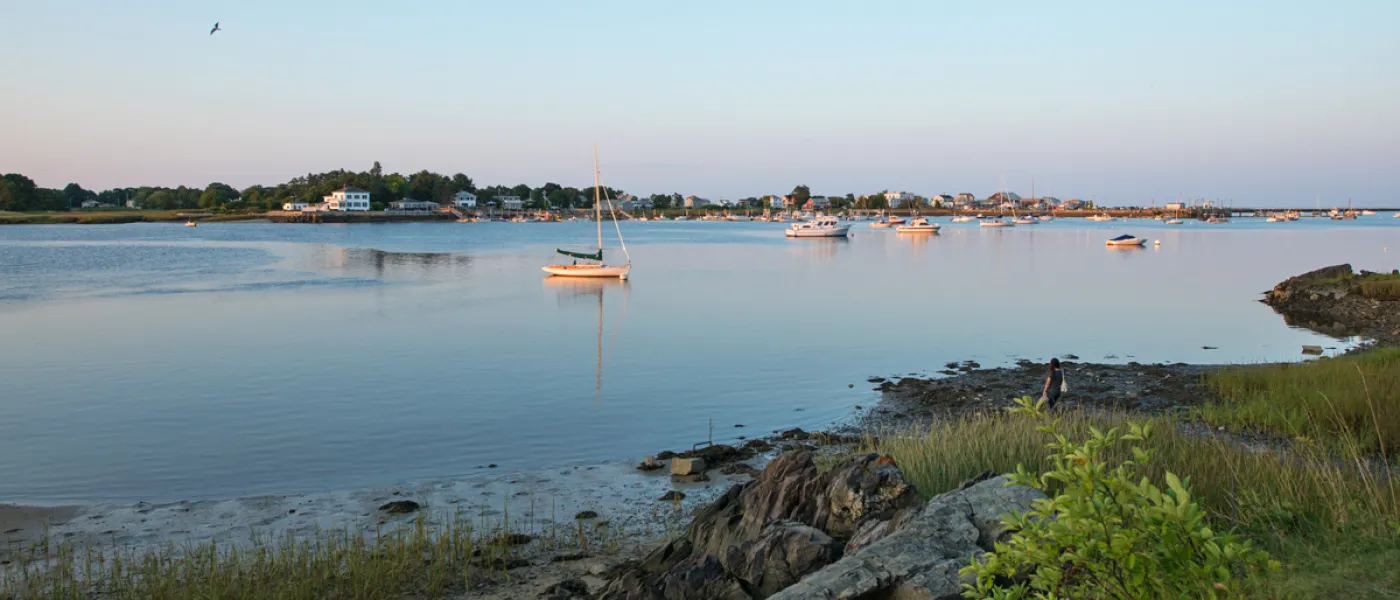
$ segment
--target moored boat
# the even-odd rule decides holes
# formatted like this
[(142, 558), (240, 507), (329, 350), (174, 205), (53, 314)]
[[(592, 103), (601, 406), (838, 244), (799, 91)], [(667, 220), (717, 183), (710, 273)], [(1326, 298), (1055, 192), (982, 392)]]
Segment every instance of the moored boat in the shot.
[(1128, 234), (1124, 234), (1106, 241), (1106, 246), (1141, 246), (1145, 244), (1147, 240), (1145, 238), (1141, 238)]
[(565, 277), (610, 278), (627, 279), (630, 274), (630, 255), (627, 251), (610, 198), (607, 199), (609, 208), (618, 236), (621, 248), (629, 260), (623, 265), (610, 265), (602, 264), (603, 256), (601, 204), (604, 200), (601, 193), (600, 178), (597, 163), (596, 145), (594, 149), (595, 193), (594, 204), (597, 227), (597, 251), (593, 253), (574, 252), (557, 249), (557, 253), (577, 259), (597, 262), (581, 264), (576, 260), (570, 265), (549, 265), (542, 267), (543, 271), (553, 276)]
[(796, 223), (788, 227), (785, 231), (786, 237), (847, 237), (850, 225), (842, 224), (836, 216), (822, 216), (802, 223)]
[(940, 225), (931, 222), (927, 219), (922, 217), (916, 217), (908, 224), (897, 227), (896, 231), (899, 233), (936, 233), (940, 230)]

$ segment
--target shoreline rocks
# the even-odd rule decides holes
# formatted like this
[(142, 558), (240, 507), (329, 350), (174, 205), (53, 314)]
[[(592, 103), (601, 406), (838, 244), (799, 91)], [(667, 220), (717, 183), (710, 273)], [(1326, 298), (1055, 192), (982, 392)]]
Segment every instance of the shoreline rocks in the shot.
[(1400, 342), (1400, 301), (1369, 299), (1361, 292), (1361, 282), (1368, 272), (1355, 273), (1349, 263), (1322, 268), (1287, 279), (1265, 293), (1262, 302), (1284, 317), (1286, 323), (1335, 337), (1362, 336), (1369, 338), (1378, 345), (1395, 345)]

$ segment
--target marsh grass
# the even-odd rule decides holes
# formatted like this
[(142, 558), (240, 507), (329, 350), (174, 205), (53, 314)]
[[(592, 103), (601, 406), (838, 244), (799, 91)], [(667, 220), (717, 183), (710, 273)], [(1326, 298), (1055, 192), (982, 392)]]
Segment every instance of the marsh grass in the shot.
[(251, 536), (251, 542), (235, 545), (211, 542), (139, 552), (116, 548), (81, 547), (46, 537), (22, 548), (12, 548), (0, 570), (0, 600), (62, 599), (167, 600), (233, 598), (257, 600), (434, 598), (459, 593), (486, 582), (509, 581), (524, 557), (555, 553), (597, 555), (614, 554), (627, 545), (645, 545), (678, 533), (671, 525), (639, 532), (592, 521), (562, 523), (551, 514), (550, 520), (535, 519), (534, 500), (527, 518), (493, 517), (484, 510), (478, 515), (456, 512), (437, 520), (426, 514), (387, 529), (318, 531), (305, 536)]
[(1302, 364), (1244, 366), (1222, 369), (1207, 376), (1206, 383), (1220, 398), (1201, 407), (1198, 415), (1207, 422), (1265, 432), (1276, 436), (1312, 440), (1344, 450), (1353, 443), (1366, 453), (1379, 453), (1393, 456), (1400, 452), (1400, 348), (1386, 348), (1352, 356), (1322, 359)]
[[(1060, 414), (1059, 430), (1071, 439), (1085, 439), (1092, 428), (1125, 428), (1128, 421), (1152, 423), (1154, 434), (1148, 445), (1155, 450), (1154, 460), (1143, 471), (1160, 486), (1167, 471), (1180, 475), (1217, 525), (1244, 534), (1286, 564), (1285, 570), (1250, 584), (1258, 597), (1370, 597), (1368, 590), (1383, 589), (1400, 582), (1396, 569), (1348, 570), (1341, 565), (1382, 564), (1385, 558), (1400, 557), (1400, 482), (1387, 467), (1380, 467), (1354, 443), (1344, 449), (1299, 442), (1268, 449), (1250, 448), (1179, 422), (1169, 417), (1151, 417), (1143, 415), (1075, 412)], [(926, 498), (957, 487), (961, 482), (987, 471), (1007, 473), (1024, 464), (1028, 470), (1047, 471), (1050, 436), (1036, 429), (1043, 421), (997, 414), (966, 417), (918, 431), (887, 432), (868, 448), (889, 454)], [(1131, 459), (1126, 453), (1109, 457), (1110, 462)], [(1334, 595), (1340, 590), (1354, 590), (1356, 594)], [(1319, 590), (1296, 596), (1294, 590)]]

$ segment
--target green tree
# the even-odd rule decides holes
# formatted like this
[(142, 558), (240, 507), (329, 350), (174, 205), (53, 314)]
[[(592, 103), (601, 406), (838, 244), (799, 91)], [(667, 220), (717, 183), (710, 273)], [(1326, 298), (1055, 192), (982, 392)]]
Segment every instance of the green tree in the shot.
[(475, 187), (471, 178), (462, 173), (457, 173), (452, 176), (452, 181), (454, 192), (459, 191), (474, 191)]
[(150, 193), (145, 199), (142, 205), (147, 208), (161, 210), (168, 210), (176, 208), (176, 199), (174, 195), (171, 191), (164, 189), (159, 189)]
[(794, 198), (795, 206), (800, 208), (802, 206), (809, 200), (811, 196), (809, 187), (805, 185), (798, 185), (793, 189), (792, 194)]
[(570, 193), (570, 188), (559, 188), (549, 192), (548, 199), (550, 205), (559, 207), (564, 209), (568, 209), (574, 206), (577, 194), (577, 189)]
[(376, 160), (373, 165), (369, 173), (371, 177), (378, 179), (382, 176), (382, 168), (380, 162)]
[(91, 200), (98, 200), (98, 195), (90, 190), (86, 190), (76, 183), (70, 183), (62, 189), (62, 192), (68, 207), (79, 207), (85, 202)]
[(0, 178), (0, 210), (11, 211), (19, 211), (36, 210), (39, 204), (36, 184), (25, 176), (15, 173), (10, 173)]
[(208, 185), (198, 198), (197, 203), (200, 208), (218, 208), (229, 202), (236, 200), (239, 196), (238, 192), (226, 184), (216, 182)]
[(651, 194), (650, 199), (655, 209), (660, 210), (665, 210), (672, 207), (672, 196), (665, 194)]
[(528, 201), (531, 197), (531, 188), (525, 184), (519, 184), (509, 190), (509, 195), (517, 196), (523, 200)]
[(550, 208), (549, 204), (546, 200), (546, 196), (543, 188), (537, 188), (530, 190), (528, 197), (528, 205), (533, 208), (546, 210)]

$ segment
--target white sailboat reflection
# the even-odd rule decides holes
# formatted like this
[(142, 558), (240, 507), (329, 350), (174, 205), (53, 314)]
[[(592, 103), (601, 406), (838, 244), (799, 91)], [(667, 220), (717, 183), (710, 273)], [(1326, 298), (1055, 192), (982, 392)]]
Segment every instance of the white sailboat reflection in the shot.
[(552, 277), (542, 279), (546, 288), (550, 288), (559, 294), (561, 301), (568, 299), (577, 299), (596, 298), (597, 312), (595, 388), (595, 403), (599, 403), (601, 398), (602, 371), (604, 360), (603, 336), (604, 326), (604, 291), (611, 288), (621, 293), (622, 300), (613, 330), (609, 336), (608, 356), (615, 345), (630, 294), (630, 285), (628, 280), (600, 278), (569, 278)]

